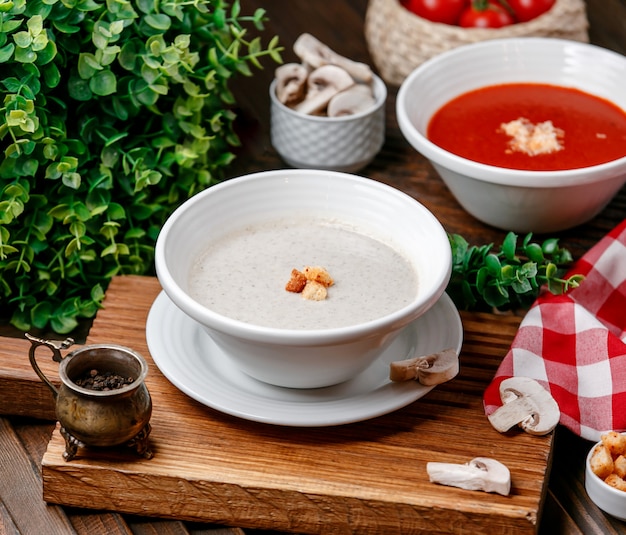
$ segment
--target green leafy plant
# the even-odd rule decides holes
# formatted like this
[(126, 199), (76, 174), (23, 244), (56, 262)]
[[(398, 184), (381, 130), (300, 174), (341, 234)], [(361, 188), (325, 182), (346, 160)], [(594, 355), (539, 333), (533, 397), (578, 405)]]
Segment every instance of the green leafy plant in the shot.
[(580, 275), (572, 275), (565, 279), (566, 266), (572, 262), (571, 252), (558, 246), (558, 239), (550, 238), (540, 244), (532, 242), (532, 233), (527, 234), (520, 243), (516, 234), (511, 232), (506, 235), (499, 251), (494, 250), (494, 244), (478, 246), (470, 245), (462, 236), (455, 234), (448, 235), (452, 250), (452, 273), (447, 292), (460, 309), (494, 309), (505, 310), (529, 307), (537, 297), (542, 286), (546, 285), (549, 291), (557, 295), (579, 286), (584, 277)]
[(184, 199), (222, 179), (234, 157), (232, 148), (240, 142), (234, 130), (234, 98), (228, 84), (235, 75), (252, 76), (251, 67), (262, 68), (260, 60), (263, 56), (282, 62), (276, 36), (263, 48), (259, 37), (249, 38), (247, 26), (262, 31), (266, 12), (260, 8), (251, 16), (242, 16), (238, 0), (230, 4), (220, 0), (0, 0), (0, 146), (3, 155), (0, 164), (0, 310), (18, 329), (48, 328), (64, 334), (73, 330), (81, 317), (93, 317), (101, 305), (107, 283), (117, 274), (152, 274), (154, 242), (164, 220)]

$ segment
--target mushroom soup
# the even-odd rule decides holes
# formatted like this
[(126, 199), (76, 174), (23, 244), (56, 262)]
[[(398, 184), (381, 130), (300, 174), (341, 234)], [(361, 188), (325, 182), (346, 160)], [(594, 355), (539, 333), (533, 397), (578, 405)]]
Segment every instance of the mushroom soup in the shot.
[[(370, 321), (397, 311), (414, 300), (418, 290), (417, 272), (402, 253), (361, 230), (333, 221), (303, 218), (294, 221), (283, 219), (240, 229), (210, 243), (193, 263), (189, 280), (189, 293), (197, 301), (217, 313), (244, 322), (277, 328), (294, 329), (318, 329), (335, 328)], [(305, 299), (299, 294), (286, 291), (285, 286), (294, 268), (302, 269), (307, 265), (324, 266), (335, 281), (324, 301), (313, 301)]]

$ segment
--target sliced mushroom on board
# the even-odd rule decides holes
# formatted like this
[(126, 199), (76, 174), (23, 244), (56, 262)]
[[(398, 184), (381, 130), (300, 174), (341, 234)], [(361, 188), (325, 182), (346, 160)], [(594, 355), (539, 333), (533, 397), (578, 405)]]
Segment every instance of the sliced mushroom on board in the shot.
[(429, 355), (417, 357), (400, 361), (395, 361), (390, 364), (390, 380), (395, 382), (406, 381), (416, 379), (422, 384), (426, 386), (432, 386), (440, 384), (453, 378), (459, 373), (459, 361), (457, 352), (453, 349), (449, 348)]
[(493, 492), (505, 495), (510, 493), (511, 480), (510, 471), (505, 465), (494, 459), (483, 457), (477, 457), (465, 464), (444, 463), (436, 462), (428, 462), (426, 468), (431, 482), (460, 488), (468, 490), (478, 490), (488, 492)]
[(551, 394), (537, 381), (528, 377), (519, 376), (506, 379), (500, 384), (499, 391), (503, 405), (490, 414), (488, 418), (493, 427), (500, 432), (505, 432), (517, 425), (530, 434), (537, 435), (544, 435), (552, 431), (560, 421), (560, 409)]

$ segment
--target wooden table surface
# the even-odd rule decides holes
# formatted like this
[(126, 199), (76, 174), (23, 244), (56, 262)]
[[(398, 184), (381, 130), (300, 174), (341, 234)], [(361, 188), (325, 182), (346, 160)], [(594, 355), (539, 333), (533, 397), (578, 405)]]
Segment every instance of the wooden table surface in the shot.
[[(74, 533), (94, 535), (105, 534), (260, 534), (268, 532), (170, 520), (164, 520), (47, 505), (42, 499), (41, 461), (54, 427), (52, 422), (8, 416), (0, 418), (0, 534), (58, 534)], [(396, 88), (390, 87), (387, 109), (387, 138), (381, 153), (361, 174), (395, 186), (418, 199), (436, 214), (448, 232), (460, 233), (475, 244), (499, 242), (505, 233), (483, 225), (464, 212), (452, 197), (429, 164), (404, 141), (394, 117)], [(266, 26), (266, 36), (279, 35), (285, 50), (285, 61), (295, 59), (290, 47), (301, 32), (310, 32), (339, 52), (353, 59), (371, 63), (363, 34), (363, 25), (367, 0), (335, 0), (331, 2), (242, 0), (245, 12), (261, 6), (266, 9), (270, 20)], [(583, 477), (584, 457), (590, 445), (559, 426), (557, 430), (553, 466), (539, 534), (626, 534), (626, 524), (605, 515), (590, 502), (585, 494)], [(274, 64), (266, 62), (266, 70), (255, 73), (253, 78), (239, 79), (233, 85), (240, 108), (239, 119), (244, 145), (233, 170), (233, 175), (284, 166), (269, 143), (269, 101), (267, 89), (273, 75)], [(626, 0), (587, 0), (591, 42), (626, 54)], [(626, 215), (626, 187), (602, 213), (587, 225), (559, 234), (562, 243), (578, 258)], [(555, 198), (555, 203), (567, 201)]]

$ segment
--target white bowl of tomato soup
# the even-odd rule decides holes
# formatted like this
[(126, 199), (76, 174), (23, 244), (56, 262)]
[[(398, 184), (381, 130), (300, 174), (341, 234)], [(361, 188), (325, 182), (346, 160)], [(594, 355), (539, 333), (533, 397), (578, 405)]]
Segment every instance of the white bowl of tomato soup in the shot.
[(543, 233), (564, 230), (589, 221), (607, 205), (626, 181), (626, 56), (593, 45), (557, 39), (528, 37), (491, 40), (460, 47), (429, 60), (413, 71), (399, 88), (396, 105), (398, 124), (407, 141), (430, 162), (463, 208), (480, 221), (506, 230)]
[[(184, 313), (198, 323), (241, 371), (264, 383), (293, 388), (316, 388), (337, 384), (353, 378), (380, 357), (406, 326), (428, 311), (442, 297), (451, 273), (451, 252), (447, 235), (437, 218), (418, 201), (396, 189), (370, 179), (335, 171), (295, 169), (262, 172), (231, 179), (202, 191), (181, 205), (164, 224), (157, 240), (155, 261), (157, 276), (167, 296)], [(293, 288), (293, 270), (308, 277), (304, 288)], [(332, 281), (316, 275), (321, 267)], [(315, 294), (306, 294), (306, 288), (314, 288)]]

